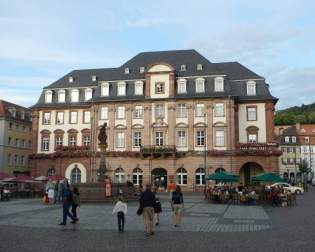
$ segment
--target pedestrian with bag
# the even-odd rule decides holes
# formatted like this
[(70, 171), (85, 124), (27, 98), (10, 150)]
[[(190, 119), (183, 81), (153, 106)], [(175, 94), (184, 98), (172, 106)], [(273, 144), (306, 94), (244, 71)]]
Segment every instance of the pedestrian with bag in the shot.
[(159, 216), (162, 211), (162, 207), (159, 199), (157, 196), (157, 191), (155, 187), (154, 192), (155, 198), (156, 200), (154, 206), (155, 222), (155, 226), (158, 226), (159, 224)]
[(156, 201), (154, 193), (151, 190), (151, 186), (152, 185), (148, 184), (146, 186), (146, 190), (141, 194), (140, 199), (140, 207), (137, 213), (138, 214), (142, 212), (143, 216), (144, 224), (146, 235), (147, 236), (155, 235), (154, 234), (154, 228), (153, 230), (154, 222), (154, 206)]
[(182, 195), (181, 189), (179, 185), (177, 185), (175, 190), (172, 194), (172, 198), (171, 205), (175, 216), (174, 225), (176, 227), (180, 227), (181, 223), (181, 218), (182, 210), (184, 206), (183, 193)]
[(79, 191), (77, 187), (74, 187), (73, 190), (73, 194), (72, 192), (73, 198), (71, 211), (73, 216), (78, 222), (79, 218), (77, 218), (77, 208), (80, 207), (80, 198)]
[(123, 198), (121, 197), (119, 197), (117, 202), (114, 207), (112, 213), (113, 214), (117, 213), (118, 227), (118, 232), (124, 232), (125, 216), (127, 213), (127, 204), (123, 202)]
[(70, 208), (72, 204), (73, 200), (72, 192), (71, 192), (69, 184), (67, 180), (65, 182), (63, 193), (63, 221), (58, 225), (62, 225), (62, 226), (66, 225), (67, 221), (67, 217), (69, 217), (72, 219), (71, 223), (74, 224), (76, 223), (76, 219), (73, 216), (69, 211)]

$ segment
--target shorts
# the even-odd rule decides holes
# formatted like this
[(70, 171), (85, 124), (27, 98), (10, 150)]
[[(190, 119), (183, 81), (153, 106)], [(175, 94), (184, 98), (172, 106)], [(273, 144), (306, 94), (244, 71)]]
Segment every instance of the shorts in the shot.
[(173, 204), (173, 210), (175, 214), (180, 214), (182, 210), (182, 204)]

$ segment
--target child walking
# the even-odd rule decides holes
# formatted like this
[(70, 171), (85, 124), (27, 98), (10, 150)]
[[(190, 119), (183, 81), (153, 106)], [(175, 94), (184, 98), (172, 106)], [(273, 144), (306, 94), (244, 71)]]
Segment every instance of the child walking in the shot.
[(127, 204), (123, 202), (123, 201), (122, 197), (119, 197), (117, 202), (114, 207), (112, 214), (113, 214), (117, 213), (118, 225), (118, 231), (120, 232), (124, 232), (125, 215), (127, 214)]

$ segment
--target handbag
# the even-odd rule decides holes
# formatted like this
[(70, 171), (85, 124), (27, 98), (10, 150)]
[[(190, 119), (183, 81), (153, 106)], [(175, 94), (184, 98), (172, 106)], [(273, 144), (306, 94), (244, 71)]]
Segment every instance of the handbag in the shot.
[(140, 216), (142, 215), (143, 211), (143, 207), (141, 206), (140, 205), (137, 211), (137, 215)]

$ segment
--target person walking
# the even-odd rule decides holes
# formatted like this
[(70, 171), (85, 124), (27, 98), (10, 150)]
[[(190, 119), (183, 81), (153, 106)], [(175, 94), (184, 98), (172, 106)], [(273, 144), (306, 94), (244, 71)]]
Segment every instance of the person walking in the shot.
[(80, 207), (80, 200), (79, 191), (77, 187), (74, 187), (73, 190), (73, 198), (71, 211), (73, 216), (76, 220), (76, 221), (80, 220), (77, 218), (77, 208)]
[(112, 213), (113, 214), (117, 213), (118, 227), (118, 232), (124, 232), (125, 216), (127, 213), (127, 204), (123, 202), (123, 198), (121, 197), (119, 197), (117, 202), (114, 207)]
[(146, 236), (154, 235), (153, 223), (154, 219), (154, 206), (156, 201), (154, 193), (151, 190), (151, 185), (149, 184), (146, 185), (146, 190), (141, 194), (140, 199), (140, 206), (143, 210), (142, 215), (143, 213), (144, 225), (146, 233)]
[(175, 190), (172, 194), (172, 199), (171, 204), (175, 217), (175, 222), (174, 226), (177, 227), (179, 227), (181, 223), (181, 213), (184, 205), (183, 195), (181, 191), (181, 189), (179, 185), (177, 185)]
[(63, 193), (63, 221), (58, 225), (66, 225), (67, 219), (67, 217), (69, 217), (73, 220), (71, 222), (72, 224), (76, 223), (76, 219), (73, 216), (69, 211), (71, 204), (72, 206), (73, 198), (72, 193), (70, 189), (68, 181), (65, 181), (65, 183)]
[(57, 199), (58, 197), (57, 202), (59, 203), (63, 202), (63, 198), (62, 200), (63, 195), (64, 185), (64, 181), (60, 180), (62, 181), (59, 181), (58, 186), (58, 194)]
[(58, 199), (58, 190), (59, 182), (58, 180), (54, 186), (54, 204), (56, 204)]
[(157, 190), (155, 187), (154, 189), (155, 201), (156, 199), (154, 206), (155, 224), (155, 226), (158, 226), (159, 224), (159, 216), (162, 211), (162, 207), (159, 199), (157, 196)]

